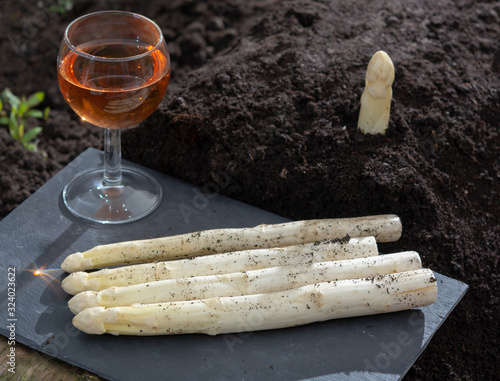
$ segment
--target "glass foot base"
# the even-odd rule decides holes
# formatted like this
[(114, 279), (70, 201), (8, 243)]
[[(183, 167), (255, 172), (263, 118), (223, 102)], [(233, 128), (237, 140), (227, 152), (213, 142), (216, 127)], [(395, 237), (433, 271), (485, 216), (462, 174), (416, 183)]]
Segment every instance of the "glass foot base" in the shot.
[(90, 221), (106, 224), (117, 224), (135, 221), (148, 215), (154, 211), (160, 203), (162, 195), (161, 187), (157, 180), (145, 172), (135, 169), (124, 167), (122, 171), (122, 184), (115, 186), (107, 186), (103, 184), (103, 169), (98, 169), (77, 175), (63, 190), (63, 200), (70, 212), (77, 216)]

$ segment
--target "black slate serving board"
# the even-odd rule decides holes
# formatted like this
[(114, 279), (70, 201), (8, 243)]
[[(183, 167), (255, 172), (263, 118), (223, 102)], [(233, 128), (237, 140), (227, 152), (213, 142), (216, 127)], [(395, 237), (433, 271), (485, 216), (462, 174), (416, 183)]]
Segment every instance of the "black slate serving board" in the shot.
[[(71, 324), (72, 314), (67, 307), (68, 297), (59, 286), (65, 275), (58, 268), (65, 257), (73, 252), (86, 250), (96, 245), (128, 240), (149, 238), (223, 227), (247, 227), (265, 223), (281, 223), (287, 219), (217, 194), (202, 195), (199, 189), (169, 176), (151, 171), (159, 180), (163, 188), (164, 199), (158, 209), (145, 219), (122, 225), (103, 225), (86, 222), (70, 214), (63, 205), (61, 195), (64, 186), (77, 172), (102, 165), (102, 152), (89, 148), (0, 222), (0, 333), (18, 342), (111, 380), (259, 380), (397, 380), (402, 378), (425, 348), (437, 330), (466, 292), (468, 285), (437, 273), (439, 298), (433, 305), (418, 309), (382, 315), (336, 320), (285, 329), (214, 336), (198, 335), (164, 336), (157, 337), (93, 336), (78, 331)], [(15, 308), (9, 298), (9, 283), (15, 283)], [(37, 267), (48, 269), (51, 276), (33, 276)], [(258, 318), (248, 315), (249, 323)]]

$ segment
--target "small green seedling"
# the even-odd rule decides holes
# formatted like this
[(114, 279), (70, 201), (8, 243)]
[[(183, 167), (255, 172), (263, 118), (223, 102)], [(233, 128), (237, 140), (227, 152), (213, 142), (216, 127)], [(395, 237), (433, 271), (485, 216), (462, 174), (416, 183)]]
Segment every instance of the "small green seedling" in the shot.
[[(44, 100), (45, 96), (44, 92), (36, 92), (28, 97), (24, 96), (18, 97), (11, 92), (7, 87), (0, 95), (0, 124), (7, 125), (11, 136), (16, 140), (22, 143), (24, 147), (30, 151), (37, 151), (37, 141), (31, 141), (42, 131), (42, 127), (38, 126), (27, 131), (25, 130), (27, 119), (31, 117), (47, 121), (50, 109), (47, 106), (44, 111), (33, 109)], [(10, 115), (3, 109), (3, 105), (5, 101), (10, 107)]]
[(57, 3), (50, 5), (50, 11), (60, 13), (58, 14), (63, 14), (69, 11), (73, 8), (73, 0), (58, 0)]

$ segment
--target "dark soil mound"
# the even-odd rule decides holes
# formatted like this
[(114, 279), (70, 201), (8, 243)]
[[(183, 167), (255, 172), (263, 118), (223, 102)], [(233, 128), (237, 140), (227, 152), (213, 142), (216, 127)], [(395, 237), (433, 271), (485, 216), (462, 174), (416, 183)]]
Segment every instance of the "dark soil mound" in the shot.
[[(88, 0), (77, 3), (72, 11), (62, 15), (45, 12), (48, 20), (36, 27), (36, 34), (28, 38), (25, 19), (32, 20), (38, 10), (30, 3), (7, 1), (2, 10), (2, 46), (0, 88), (9, 87), (17, 94), (46, 91), (46, 104), (53, 108), (52, 117), (44, 129), (39, 146), (40, 153), (29, 153), (11, 139), (5, 129), (0, 129), (0, 217), (8, 213), (87, 146), (100, 147), (100, 130), (81, 123), (64, 103), (55, 80), (55, 59), (63, 29), (74, 17), (97, 9), (118, 8), (139, 12), (154, 19), (163, 27), (173, 61), (171, 86), (160, 109), (138, 127), (123, 132), (123, 157), (203, 187), (208, 192), (218, 192), (293, 219), (358, 216), (382, 213), (398, 213), (405, 229), (401, 241), (381, 246), (382, 252), (417, 250), (425, 266), (470, 284), (469, 292), (410, 371), (407, 379), (493, 380), (497, 378), (498, 338), (498, 295), (500, 146), (498, 119), (500, 108), (500, 7), (497, 2), (459, 1), (327, 1), (298, 0), (278, 1), (151, 1), (142, 3)], [(364, 136), (356, 128), (366, 66), (373, 52), (384, 49), (392, 58), (396, 71), (390, 126), (385, 136)]]

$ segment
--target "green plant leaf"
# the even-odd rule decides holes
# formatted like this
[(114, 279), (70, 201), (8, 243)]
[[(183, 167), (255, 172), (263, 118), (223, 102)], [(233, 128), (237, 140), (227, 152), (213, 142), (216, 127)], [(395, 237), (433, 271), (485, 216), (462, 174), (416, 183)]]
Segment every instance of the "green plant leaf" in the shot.
[(9, 118), (10, 117), (2, 116), (0, 118), (0, 124), (5, 125), (9, 125)]
[(38, 127), (40, 126), (33, 128), (26, 132), (23, 137), (22, 136), (21, 142), (26, 143), (33, 139), (36, 136), (40, 133), (42, 132), (42, 127)]
[(9, 132), (12, 137), (17, 140), (19, 140), (18, 125), (16, 115), (14, 112), (11, 112), (9, 119)]
[(35, 109), (31, 109), (26, 112), (25, 117), (32, 117), (36, 118), (41, 119), (44, 117), (44, 113), (42, 111)]
[(1, 99), (0, 100), (0, 111), (2, 111), (3, 107), (3, 103)]
[(1, 94), (2, 97), (10, 104), (13, 109), (15, 108), (17, 110), (18, 107), (21, 102), (20, 98), (14, 95), (10, 90), (11, 89), (6, 88)]
[(20, 123), (18, 127), (17, 133), (18, 135), (17, 139), (21, 141), (24, 135), (25, 124), (24, 123)]
[(42, 102), (44, 100), (45, 96), (44, 92), (36, 92), (28, 97), (27, 102), (26, 100), (27, 108), (29, 109), (36, 106)]
[(28, 111), (28, 106), (26, 101), (21, 101), (21, 102), (18, 109), (18, 115), (22, 118), (23, 116), (27, 109)]
[(50, 109), (51, 108), (47, 106), (44, 110), (43, 114), (43, 118), (45, 122), (47, 122), (49, 118)]
[(23, 142), (23, 146), (28, 150), (32, 152), (36, 152), (37, 150), (37, 144), (35, 143), (31, 143)]

